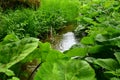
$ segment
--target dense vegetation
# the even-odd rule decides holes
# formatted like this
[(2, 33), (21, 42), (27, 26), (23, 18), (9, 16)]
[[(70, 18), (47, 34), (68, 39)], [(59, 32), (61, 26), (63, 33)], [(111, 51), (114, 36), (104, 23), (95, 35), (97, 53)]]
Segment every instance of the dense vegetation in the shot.
[(52, 1), (50, 0), (44, 1), (46, 0), (42, 0), (40, 8), (35, 11), (34, 9), (30, 9), (20, 8), (13, 10), (8, 10), (0, 13), (1, 20), (0, 21), (1, 26), (0, 33), (3, 33), (1, 34), (0, 35), (0, 41), (6, 35), (11, 33), (15, 33), (19, 38), (23, 38), (27, 36), (34, 37), (40, 37), (38, 38), (42, 39), (46, 38), (47, 34), (44, 33), (48, 33), (49, 34), (51, 29), (54, 29), (51, 31), (55, 31), (61, 29), (66, 24), (68, 24), (72, 22), (76, 22), (76, 20), (75, 20), (79, 13), (79, 4), (77, 0), (73, 2), (74, 1), (69, 0), (67, 1), (63, 0), (59, 1), (53, 0)]
[[(0, 72), (0, 80), (30, 80), (31, 77), (29, 72), (24, 70), (25, 66), (29, 68), (28, 65), (31, 62), (38, 64), (37, 68), (38, 68), (36, 73), (34, 73), (34, 80), (120, 80), (120, 24), (120, 14), (119, 16), (120, 8), (120, 4), (119, 0), (63, 0), (41, 0), (41, 7), (36, 10), (31, 9), (19, 8), (12, 10), (9, 9), (3, 12), (1, 8), (0, 17)], [(75, 29), (75, 33), (78, 38), (81, 38), (79, 43), (75, 45), (69, 50), (62, 52), (58, 51), (51, 48), (50, 43), (43, 43), (37, 38), (44, 39), (48, 36), (51, 35), (51, 31), (55, 31), (52, 33), (57, 33), (61, 29), (68, 24), (75, 24), (80, 25)], [(81, 34), (85, 34), (84, 36)]]

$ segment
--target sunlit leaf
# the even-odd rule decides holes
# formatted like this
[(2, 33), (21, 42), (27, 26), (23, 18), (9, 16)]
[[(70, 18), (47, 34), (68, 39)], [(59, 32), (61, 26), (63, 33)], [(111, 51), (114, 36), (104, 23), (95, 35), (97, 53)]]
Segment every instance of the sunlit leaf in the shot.
[(47, 43), (39, 43), (39, 48), (40, 54), (42, 61), (46, 61), (47, 55), (50, 53), (51, 47), (50, 43), (46, 42)]
[[(0, 46), (3, 48), (0, 48), (0, 60), (2, 64), (3, 62), (4, 67), (9, 68), (13, 65), (17, 63), (22, 60), (27, 56), (34, 50), (37, 48), (39, 40), (35, 38), (25, 38), (16, 42), (9, 43), (5, 45)], [(4, 58), (5, 61), (3, 61)]]
[(17, 36), (14, 34), (10, 34), (6, 36), (3, 41), (6, 42), (14, 42), (19, 40)]
[(20, 80), (20, 79), (16, 77), (12, 77), (12, 79), (7, 79), (10, 80)]
[(82, 57), (86, 56), (87, 52), (87, 48), (75, 48), (68, 50), (65, 54), (66, 56), (71, 57), (78, 56), (82, 56)]
[(81, 41), (81, 43), (86, 44), (94, 44), (95, 42), (94, 38), (92, 37), (83, 37)]
[(68, 61), (66, 60), (59, 60), (52, 62), (47, 62), (43, 63), (41, 67), (39, 69), (34, 78), (36, 80), (96, 80), (95, 77), (95, 73), (94, 71), (86, 61), (77, 60), (73, 60), (73, 59)]
[(55, 50), (51, 50), (50, 52), (46, 57), (46, 61), (50, 62), (48, 61), (54, 61), (60, 59), (65, 58), (65, 55), (59, 51)]
[(6, 68), (4, 68), (0, 67), (0, 74), (1, 72), (6, 74), (8, 76), (14, 76), (15, 75), (13, 71)]

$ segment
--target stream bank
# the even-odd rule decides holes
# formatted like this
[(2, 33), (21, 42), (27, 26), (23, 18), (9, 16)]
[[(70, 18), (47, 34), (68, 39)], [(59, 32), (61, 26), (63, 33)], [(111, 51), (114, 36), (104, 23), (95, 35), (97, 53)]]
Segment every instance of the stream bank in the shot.
[(76, 26), (74, 25), (67, 25), (69, 26), (65, 26), (63, 29), (59, 30), (58, 34), (52, 37), (54, 38), (51, 39), (54, 39), (50, 41), (52, 41), (51, 44), (53, 48), (58, 50), (62, 52), (63, 52), (70, 49), (74, 44), (78, 43), (78, 40), (77, 40), (73, 31), (75, 30)]
[[(63, 29), (59, 30), (58, 34), (54, 35), (51, 36), (53, 37), (49, 37), (45, 40), (43, 41), (46, 42), (50, 42), (51, 43), (51, 47), (60, 51), (63, 52), (70, 49), (74, 44), (78, 43), (78, 42), (73, 32), (75, 30), (76, 26), (72, 25), (67, 25), (69, 26), (65, 26)], [(34, 61), (28, 64), (27, 65), (26, 67), (29, 68), (26, 70), (30, 72), (28, 73), (32, 73), (34, 71), (38, 64), (37, 61)], [(30, 79), (28, 80), (33, 80), (34, 72), (30, 77)], [(24, 78), (23, 80), (25, 80)], [(34, 64), (35, 63), (37, 64)]]

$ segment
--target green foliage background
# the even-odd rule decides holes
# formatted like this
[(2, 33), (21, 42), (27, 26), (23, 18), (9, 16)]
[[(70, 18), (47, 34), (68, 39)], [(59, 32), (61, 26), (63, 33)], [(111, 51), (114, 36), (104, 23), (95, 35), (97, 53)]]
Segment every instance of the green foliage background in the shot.
[[(1, 27), (0, 32), (1, 40), (6, 35), (11, 33), (15, 33), (19, 38), (23, 38), (27, 36), (36, 37), (38, 37), (42, 39), (46, 38), (45, 36), (50, 33), (51, 28), (52, 26), (53, 31), (59, 30), (59, 29), (63, 28), (64, 25), (69, 23), (77, 21), (76, 20), (77, 15), (78, 17), (79, 11), (79, 1), (77, 0), (74, 1), (70, 0), (64, 1), (66, 0), (59, 0), (61, 1), (55, 0), (42, 0), (40, 8), (35, 11), (36, 10), (30, 9), (18, 8), (14, 10), (8, 10), (0, 13), (1, 20), (0, 21)], [(75, 22), (74, 24), (76, 24)], [(45, 34), (46, 33), (48, 34)]]

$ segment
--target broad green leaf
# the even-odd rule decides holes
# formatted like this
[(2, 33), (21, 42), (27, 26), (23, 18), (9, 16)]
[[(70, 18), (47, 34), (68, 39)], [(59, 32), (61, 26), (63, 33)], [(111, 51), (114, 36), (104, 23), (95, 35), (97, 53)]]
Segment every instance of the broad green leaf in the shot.
[(97, 41), (101, 42), (106, 41), (106, 38), (101, 34), (97, 34), (96, 38), (94, 39)]
[(102, 48), (103, 50), (103, 46), (101, 45), (94, 45), (96, 46), (92, 46), (88, 48), (88, 52), (91, 54), (93, 54), (101, 51)]
[(45, 53), (46, 51), (48, 53), (50, 51), (51, 47), (50, 43), (46, 42), (47, 43), (41, 43), (43, 42), (39, 43), (39, 47), (41, 51), (41, 52)]
[(120, 52), (115, 52), (115, 54), (114, 54), (120, 65)]
[(95, 62), (93, 61), (97, 59), (93, 57), (86, 57), (85, 60), (90, 63), (91, 63)]
[(14, 42), (19, 40), (17, 36), (14, 34), (10, 34), (6, 36), (3, 41), (6, 42)]
[[(28, 56), (21, 62), (24, 62), (31, 61), (35, 59), (36, 60), (40, 60), (38, 61), (42, 62), (46, 61), (47, 58), (49, 58), (49, 60), (53, 60), (56, 59), (59, 53), (61, 54), (62, 53), (56, 50), (52, 50), (50, 43), (46, 42), (46, 43), (39, 42), (39, 44), (38, 48), (37, 48)], [(54, 55), (54, 53), (55, 53), (55, 54)], [(58, 54), (57, 55), (57, 53), (58, 53)], [(51, 57), (51, 58), (50, 59), (50, 57)], [(56, 58), (55, 59), (55, 57), (56, 57)]]
[(113, 70), (113, 71), (119, 68), (119, 65), (117, 61), (111, 58), (107, 59), (98, 59), (94, 61), (95, 63), (96, 64), (102, 67), (103, 68), (107, 69), (108, 70)]
[(46, 61), (49, 61), (47, 62), (56, 60), (60, 59), (65, 58), (65, 55), (59, 51), (55, 50), (51, 50), (50, 52), (46, 57)]
[(28, 38), (21, 40), (22, 41), (20, 42), (25, 41), (26, 43), (27, 39), (31, 41), (27, 41), (29, 42), (21, 48), (23, 49), (21, 50), (19, 55), (16, 55), (12, 57), (10, 61), (6, 66), (8, 68), (22, 60), (27, 56), (34, 50), (37, 48), (38, 44), (38, 41), (40, 40), (33, 38)]
[(87, 48), (75, 48), (68, 50), (65, 54), (66, 56), (71, 57), (78, 56), (82, 56), (82, 57), (86, 56), (87, 52)]
[(116, 46), (120, 47), (120, 36), (114, 38), (112, 38), (108, 40), (112, 45), (116, 45)]
[(37, 48), (35, 50), (28, 55), (25, 59), (21, 61), (21, 63), (32, 62), (34, 60), (38, 60), (38, 62), (41, 62), (41, 57), (40, 50), (41, 49)]
[(8, 76), (14, 76), (15, 75), (13, 71), (9, 70), (10, 69), (0, 67), (0, 74), (1, 72), (6, 74)]
[(88, 44), (86, 45), (90, 44), (94, 44), (95, 42), (94, 38), (92, 37), (83, 37), (81, 41), (82, 44)]
[(114, 75), (112, 76), (120, 77), (120, 69), (116, 69), (115, 71), (105, 71), (105, 73), (110, 74)]
[(47, 56), (50, 52), (51, 51), (51, 47), (50, 43), (46, 42), (47, 43), (39, 43), (39, 48), (40, 54), (42, 61), (42, 62), (46, 61)]
[(12, 77), (12, 79), (7, 79), (10, 80), (20, 80), (20, 79), (16, 77)]
[(89, 64), (85, 61), (79, 60), (75, 60), (73, 59), (68, 61), (66, 60), (58, 60), (51, 62), (47, 62), (43, 63), (41, 67), (39, 69), (34, 78), (34, 80), (96, 80), (95, 77), (95, 73), (94, 71)]
[[(16, 42), (8, 43), (5, 45), (0, 46), (3, 48), (0, 48), (0, 60), (3, 65), (2, 66), (6, 67), (4, 68), (9, 68), (13, 65), (17, 63), (22, 60), (27, 56), (38, 47), (38, 44), (39, 40), (35, 38), (25, 38)], [(4, 60), (6, 61), (3, 61)]]

